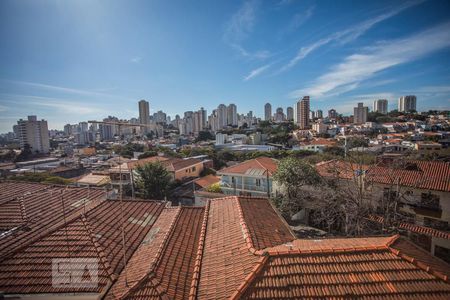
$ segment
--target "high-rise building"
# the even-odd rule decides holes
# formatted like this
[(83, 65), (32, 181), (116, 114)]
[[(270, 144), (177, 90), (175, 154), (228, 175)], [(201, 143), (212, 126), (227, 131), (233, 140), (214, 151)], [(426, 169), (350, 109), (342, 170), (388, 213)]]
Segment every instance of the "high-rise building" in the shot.
[(28, 145), (32, 153), (49, 153), (50, 145), (49, 140), (48, 125), (46, 120), (42, 120), (38, 121), (36, 116), (28, 116), (27, 120), (20, 119), (17, 123), (18, 123), (19, 142), (22, 150)]
[(288, 122), (289, 121), (293, 121), (294, 117), (294, 111), (292, 107), (287, 107), (286, 113), (287, 117)]
[(337, 117), (337, 113), (335, 109), (330, 109), (328, 112), (328, 118), (331, 119), (336, 119)]
[(264, 107), (265, 117), (264, 119), (267, 121), (270, 121), (272, 117), (272, 107), (270, 103), (266, 103)]
[(201, 111), (202, 123), (202, 129), (206, 128), (207, 118), (207, 111), (202, 107), (201, 106), (200, 113)]
[(300, 129), (305, 129), (309, 128), (309, 123), (310, 103), (310, 98), (309, 96), (305, 96), (300, 100), (296, 103), (295, 108), (294, 118), (295, 123), (299, 126)]
[(282, 107), (278, 107), (276, 110), (274, 118), (275, 122), (281, 122), (285, 120), (285, 116), (283, 110), (283, 108)]
[(354, 123), (357, 124), (362, 124), (366, 122), (367, 122), (368, 111), (368, 107), (363, 105), (365, 104), (363, 103), (358, 103), (357, 107), (354, 107)]
[(317, 110), (316, 112), (316, 116), (318, 119), (322, 119), (323, 117), (323, 111), (321, 110)]
[(310, 120), (316, 119), (315, 118), (315, 113), (312, 109), (309, 114), (309, 116)]
[(416, 111), (416, 105), (417, 99), (415, 95), (410, 95), (406, 96), (403, 96), (399, 98), (398, 105), (398, 111), (401, 112)]
[(237, 108), (235, 104), (230, 104), (227, 108), (227, 125), (233, 126), (237, 126), (238, 122), (237, 113)]
[(221, 129), (227, 126), (227, 119), (228, 113), (226, 105), (222, 104), (220, 104), (217, 109), (218, 125), (220, 130)]
[(384, 99), (378, 99), (373, 102), (373, 111), (376, 112), (383, 114), (387, 114), (388, 110), (388, 100)]
[[(150, 115), (149, 102), (145, 100), (141, 100), (138, 102), (139, 110), (139, 122), (142, 124), (149, 125), (150, 121)], [(142, 131), (144, 134), (150, 132), (150, 130), (149, 126), (144, 126), (146, 127), (142, 128)]]
[(149, 119), (150, 112), (149, 107), (149, 102), (144, 100), (140, 100), (139, 103), (139, 120), (141, 124), (149, 124), (150, 117)]

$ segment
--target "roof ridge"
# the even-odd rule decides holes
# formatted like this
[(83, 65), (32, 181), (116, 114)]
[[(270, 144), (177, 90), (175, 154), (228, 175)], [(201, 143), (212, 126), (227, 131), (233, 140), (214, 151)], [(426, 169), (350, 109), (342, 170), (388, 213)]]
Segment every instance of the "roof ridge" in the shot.
[[(400, 228), (408, 230), (414, 232), (432, 236), (435, 237), (446, 239), (450, 239), (450, 233), (429, 227), (410, 223), (406, 222), (396, 222), (399, 227)], [(366, 218), (377, 223), (382, 223), (384, 219), (384, 217), (376, 215), (370, 215)]]
[(89, 223), (84, 214), (82, 215), (81, 216), (81, 220), (86, 229), (93, 244), (96, 250), (101, 262), (103, 265), (108, 274), (109, 279), (110, 279), (112, 283), (116, 278), (117, 277), (113, 272), (106, 256), (103, 248), (99, 242), (98, 242), (96, 237)]
[(429, 266), (421, 261), (416, 259), (415, 258), (408, 255), (404, 254), (399, 250), (393, 248), (389, 246), (390, 247), (387, 247), (392, 253), (404, 260), (405, 260), (426, 272), (443, 281), (447, 283), (450, 283), (449, 277), (446, 275), (440, 272), (434, 270)]
[(269, 256), (267, 255), (263, 255), (259, 260), (252, 270), (245, 278), (241, 284), (237, 289), (231, 296), (230, 299), (235, 300), (235, 299), (239, 299), (257, 276), (263, 269), (263, 268), (268, 260)]
[(189, 293), (189, 299), (192, 300), (196, 299), (197, 297), (198, 286), (200, 278), (201, 265), (202, 261), (206, 235), (207, 226), (209, 215), (210, 206), (211, 200), (207, 200), (206, 204), (202, 224), (197, 252), (196, 258), (195, 259), (194, 268), (192, 276), (192, 280)]
[(239, 217), (239, 221), (244, 239), (247, 247), (250, 252), (255, 255), (262, 255), (264, 251), (258, 250), (256, 249), (253, 242), (252, 238), (244, 217), (242, 208), (239, 199), (239, 197), (235, 196), (234, 195), (233, 199), (236, 203), (238, 210)]
[(379, 246), (366, 246), (334, 248), (319, 249), (311, 250), (294, 249), (286, 250), (272, 250), (269, 248), (264, 249), (264, 253), (270, 256), (294, 255), (301, 255), (320, 254), (343, 253), (359, 252), (374, 251), (387, 250), (389, 247), (386, 245), (381, 245)]
[[(153, 259), (149, 267), (146, 275), (145, 275), (124, 293), (119, 299), (124, 299), (130, 295), (130, 293), (134, 291), (140, 287), (144, 283), (146, 279), (151, 278), (151, 276), (154, 276), (154, 271), (158, 265), (160, 261), (163, 251), (167, 247), (167, 242), (172, 234), (173, 229), (178, 221), (182, 207), (177, 207), (178, 212), (177, 210), (176, 214), (171, 222), (168, 230), (165, 234), (155, 254), (151, 259)], [(166, 209), (171, 209), (169, 208), (163, 208)]]

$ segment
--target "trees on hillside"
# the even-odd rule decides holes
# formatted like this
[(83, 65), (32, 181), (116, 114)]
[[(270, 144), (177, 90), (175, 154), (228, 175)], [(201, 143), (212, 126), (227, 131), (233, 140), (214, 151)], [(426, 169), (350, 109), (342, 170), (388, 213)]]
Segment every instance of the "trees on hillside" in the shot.
[(146, 199), (156, 199), (160, 200), (165, 198), (167, 196), (170, 186), (172, 182), (172, 177), (171, 175), (162, 164), (158, 162), (148, 163), (137, 167), (137, 186), (138, 190), (142, 195)]

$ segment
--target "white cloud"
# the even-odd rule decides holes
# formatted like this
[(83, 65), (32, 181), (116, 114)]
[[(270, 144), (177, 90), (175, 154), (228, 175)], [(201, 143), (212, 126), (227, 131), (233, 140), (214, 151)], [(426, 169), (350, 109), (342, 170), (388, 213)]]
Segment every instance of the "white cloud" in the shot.
[(244, 81), (247, 81), (257, 76), (258, 76), (268, 69), (270, 66), (270, 64), (268, 64), (253, 70), (244, 78)]
[(371, 19), (365, 21), (359, 24), (357, 24), (345, 30), (337, 32), (325, 38), (319, 40), (309, 45), (300, 48), (295, 57), (290, 60), (287, 64), (280, 69), (280, 72), (290, 69), (307, 56), (312, 52), (323, 46), (328, 44), (332, 42), (336, 42), (340, 44), (345, 44), (350, 42), (356, 39), (377, 24), (398, 14), (408, 8), (419, 4), (425, 1), (423, 0), (418, 0), (414, 1), (407, 2), (400, 6), (394, 9), (389, 12), (379, 15)]
[(312, 17), (315, 7), (316, 6), (311, 6), (305, 11), (297, 13), (293, 16), (287, 29), (288, 32), (291, 32), (296, 30), (297, 29), (308, 20)]
[(341, 94), (355, 89), (362, 82), (372, 77), (381, 71), (398, 65), (412, 61), (431, 53), (445, 48), (450, 46), (450, 22), (432, 28), (407, 38), (400, 39), (379, 43), (371, 47), (366, 48), (362, 53), (356, 53), (345, 58), (343, 62), (332, 67), (330, 71), (316, 79), (311, 86), (291, 92), (290, 95), (294, 98), (304, 95), (309, 95), (315, 97), (326, 97), (332, 95)]
[(140, 63), (142, 61), (142, 57), (137, 56), (130, 59), (132, 60), (129, 60), (133, 63)]
[(264, 59), (270, 56), (270, 54), (267, 50), (249, 51), (242, 46), (242, 42), (250, 35), (253, 30), (256, 20), (256, 14), (258, 3), (256, 0), (251, 0), (243, 3), (236, 13), (234, 13), (228, 22), (227, 22), (223, 36), (223, 40), (240, 54), (244, 57), (251, 58), (260, 59)]
[(96, 113), (102, 113), (105, 111), (95, 107), (90, 106), (85, 103), (81, 105), (79, 104), (73, 104), (77, 102), (73, 102), (59, 101), (45, 100), (41, 100), (38, 102), (29, 102), (29, 104), (48, 107), (53, 108), (57, 110), (62, 113), (73, 114), (84, 115), (88, 115)]

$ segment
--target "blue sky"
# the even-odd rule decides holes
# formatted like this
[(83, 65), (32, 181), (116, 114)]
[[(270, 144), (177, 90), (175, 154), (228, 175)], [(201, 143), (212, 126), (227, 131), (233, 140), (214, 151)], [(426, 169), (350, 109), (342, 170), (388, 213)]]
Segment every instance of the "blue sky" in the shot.
[(390, 108), (395, 108), (399, 95), (417, 94), (419, 109), (450, 109), (450, 1), (287, 1), (93, 1), (16, 1), (2, 0), (0, 7), (0, 132), (10, 131), (17, 120), (31, 114), (48, 120), (50, 128), (61, 129), (64, 124), (114, 115), (121, 118), (138, 117), (137, 103), (141, 98), (150, 101), (151, 113), (161, 109), (171, 115), (205, 107), (209, 112), (219, 104), (236, 103), (241, 114), (253, 110), (256, 115), (262, 116), (264, 104), (269, 100), (274, 108), (291, 106), (299, 96), (310, 95), (312, 109), (336, 109), (342, 113), (350, 113), (357, 102), (369, 104), (376, 98), (388, 98)]

